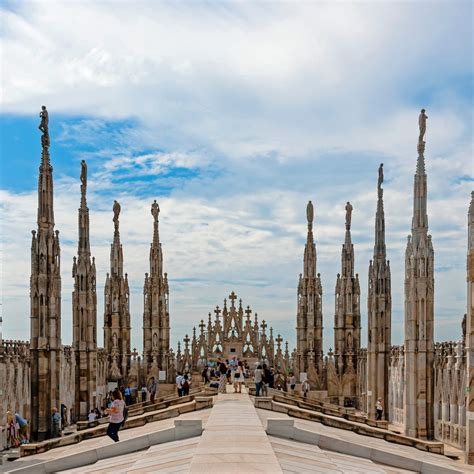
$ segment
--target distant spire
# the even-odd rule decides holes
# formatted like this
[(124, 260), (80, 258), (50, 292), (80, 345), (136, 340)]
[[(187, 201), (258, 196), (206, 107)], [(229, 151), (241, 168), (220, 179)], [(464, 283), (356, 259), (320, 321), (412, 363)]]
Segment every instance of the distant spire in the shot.
[(314, 209), (313, 205), (311, 201), (309, 201), (306, 209), (308, 225), (307, 242), (305, 246), (304, 257), (304, 278), (314, 278), (316, 274), (316, 247), (314, 241), (313, 235), (312, 228), (314, 217)]
[(350, 231), (351, 227), (351, 223), (353, 207), (349, 201), (346, 204), (345, 208), (346, 212), (345, 225), (346, 230), (345, 237), (345, 244), (350, 246), (351, 242), (351, 233)]
[(119, 223), (119, 216), (121, 209), (121, 207), (118, 201), (114, 200), (113, 211), (114, 215), (113, 219), (114, 225), (114, 237), (113, 242), (111, 246), (111, 275), (118, 275), (120, 278), (123, 274), (123, 259), (122, 246), (120, 242)]
[(158, 220), (160, 209), (158, 204), (156, 200), (155, 199), (151, 207), (151, 213), (154, 219), (154, 226), (153, 243), (153, 247), (157, 248), (159, 244), (159, 227), (158, 229), (159, 224)]
[(422, 234), (426, 235), (428, 230), (427, 201), (427, 176), (425, 170), (425, 162), (424, 158), (425, 144), (423, 138), (426, 131), (426, 121), (427, 117), (425, 113), (425, 109), (422, 109), (419, 118), (419, 125), (420, 131), (417, 148), (418, 154), (416, 172), (414, 179), (414, 200), (412, 228), (413, 239), (417, 245), (418, 235)]
[(53, 194), (53, 179), (52, 175), (53, 169), (50, 163), (49, 146), (50, 146), (49, 129), (49, 118), (46, 106), (42, 106), (42, 110), (40, 113), (41, 122), (38, 128), (42, 131), (41, 141), (42, 147), (41, 163), (39, 169), (38, 194), (38, 207), (37, 222), (39, 227), (54, 229)]
[(383, 163), (381, 163), (379, 167), (378, 188), (377, 186), (378, 194), (377, 209), (376, 213), (375, 230), (374, 261), (376, 257), (381, 257), (385, 258), (386, 253), (385, 236), (385, 221), (384, 217), (383, 194), (383, 190), (382, 186), (383, 180)]
[(471, 194), (471, 200), (469, 208), (468, 217), (468, 249), (472, 251), (474, 251), (474, 191), (472, 191)]
[(87, 164), (83, 159), (81, 162), (81, 173), (80, 177), (81, 183), (81, 199), (79, 211), (79, 231), (78, 254), (79, 258), (83, 255), (87, 257), (90, 255), (89, 230), (89, 210), (87, 206), (86, 196), (87, 186)]

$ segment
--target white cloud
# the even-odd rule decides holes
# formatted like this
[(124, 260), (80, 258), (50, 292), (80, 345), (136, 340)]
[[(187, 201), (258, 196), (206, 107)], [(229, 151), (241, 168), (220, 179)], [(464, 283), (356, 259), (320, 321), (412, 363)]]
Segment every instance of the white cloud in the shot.
[[(131, 278), (134, 345), (140, 346), (143, 272), (147, 271), (151, 223), (148, 207), (153, 199), (160, 200), (165, 266), (171, 278), (173, 337), (176, 341), (233, 290), (294, 343), (297, 277), (302, 268), (306, 201), (311, 198), (316, 206), (315, 236), (318, 247), (318, 268), (323, 278), (326, 347), (332, 346), (333, 292), (343, 238), (344, 204), (349, 199), (354, 205), (353, 233), (357, 265), (365, 301), (367, 265), (372, 252), (376, 170), (379, 162), (385, 162), (385, 205), (387, 225), (387, 247), (393, 274), (394, 314), (394, 342), (401, 342), (404, 248), (411, 223), (412, 187), (416, 156), (417, 114), (421, 104), (428, 109), (427, 166), (429, 177), (429, 213), (438, 269), (436, 284), (437, 337), (456, 338), (465, 305), (464, 283), (466, 212), (472, 181), (460, 181), (459, 176), (473, 176), (472, 149), (472, 114), (462, 84), (472, 72), (465, 60), (472, 56), (470, 16), (441, 2), (427, 10), (423, 4), (405, 3), (340, 4), (312, 3), (298, 5), (242, 3), (181, 4), (171, 3), (91, 3), (84, 5), (62, 2), (49, 9), (38, 3), (20, 4), (15, 12), (3, 10), (2, 62), (9, 66), (3, 70), (1, 103), (5, 113), (30, 114), (46, 102), (53, 121), (58, 113), (82, 119), (64, 122), (59, 141), (73, 145), (90, 143), (94, 150), (76, 154), (98, 164), (90, 177), (91, 240), (101, 283), (105, 280), (112, 229), (110, 208), (113, 198), (122, 202), (121, 226), (126, 268)], [(5, 333), (24, 338), (28, 332), (29, 239), (36, 215), (36, 194), (33, 181), (30, 190), (2, 191), (3, 288)], [(70, 263), (76, 247), (78, 193), (76, 176), (56, 177), (55, 213), (62, 244), (64, 339), (70, 341)], [(165, 175), (178, 167), (196, 172), (186, 180)], [(107, 120), (131, 119), (134, 123), (108, 128)], [(98, 324), (101, 328), (103, 301), (99, 296)], [(164, 196), (157, 190), (167, 182), (171, 191)], [(457, 325), (441, 324), (451, 318)]]

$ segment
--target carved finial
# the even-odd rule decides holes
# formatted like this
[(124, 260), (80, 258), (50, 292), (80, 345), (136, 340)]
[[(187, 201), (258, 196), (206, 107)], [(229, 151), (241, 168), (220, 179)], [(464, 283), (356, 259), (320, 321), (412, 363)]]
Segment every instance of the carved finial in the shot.
[(307, 209), (306, 209), (308, 224), (309, 225), (313, 223), (314, 215), (314, 208), (312, 203), (311, 200), (310, 200), (307, 205)]
[(349, 201), (346, 204), (345, 208), (346, 212), (346, 218), (345, 220), (346, 230), (350, 230), (351, 226), (351, 222), (352, 214), (353, 207)]
[(114, 200), (113, 211), (114, 215), (113, 220), (116, 232), (117, 230), (118, 232), (119, 224), (119, 215), (121, 211), (121, 207), (118, 201)]

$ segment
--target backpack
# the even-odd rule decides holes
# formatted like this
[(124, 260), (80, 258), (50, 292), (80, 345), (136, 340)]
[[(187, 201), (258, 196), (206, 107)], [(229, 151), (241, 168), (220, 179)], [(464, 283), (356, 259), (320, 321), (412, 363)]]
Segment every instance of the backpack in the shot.
[(189, 384), (188, 380), (184, 380), (182, 384), (182, 386), (184, 389), (188, 389), (189, 388)]
[(128, 413), (129, 415), (128, 408), (127, 406), (124, 406), (123, 412), (123, 416), (124, 418), (122, 422), (122, 425), (120, 426), (124, 427), (125, 425), (125, 423), (128, 418)]

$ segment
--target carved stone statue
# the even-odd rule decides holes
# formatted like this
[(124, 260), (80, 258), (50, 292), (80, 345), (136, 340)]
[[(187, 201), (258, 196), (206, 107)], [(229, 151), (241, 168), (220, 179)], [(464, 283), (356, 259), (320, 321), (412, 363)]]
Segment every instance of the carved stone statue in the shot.
[(81, 162), (81, 173), (80, 177), (81, 183), (84, 188), (87, 186), (87, 165), (84, 159)]
[(381, 163), (378, 170), (378, 188), (380, 189), (381, 186), (384, 180), (383, 165), (383, 163)]
[(155, 199), (151, 207), (151, 213), (153, 216), (155, 221), (157, 221), (160, 210), (158, 203), (157, 203)]
[(353, 206), (349, 203), (351, 202), (347, 202), (345, 207), (346, 213), (346, 229), (350, 229), (351, 225), (351, 221)]
[(312, 223), (314, 218), (314, 209), (313, 205), (311, 201), (308, 202), (306, 213), (307, 211), (307, 217), (308, 223)]
[(42, 110), (39, 115), (41, 119), (41, 120), (40, 124), (38, 128), (42, 133), (41, 142), (43, 147), (49, 147), (49, 129), (48, 131), (49, 119), (48, 112), (46, 108), (43, 104), (42, 109)]
[(121, 212), (121, 207), (118, 201), (114, 200), (113, 211), (114, 215), (113, 220), (114, 223), (116, 228), (118, 227), (119, 218), (120, 210)]
[(421, 111), (419, 117), (419, 144), (423, 143), (423, 139), (426, 131), (426, 121), (428, 117), (425, 113), (425, 109), (421, 109)]
[(49, 121), (48, 112), (46, 108), (43, 104), (42, 109), (42, 110), (39, 115), (41, 119), (41, 120), (40, 124), (38, 128), (42, 131), (43, 134), (48, 134), (48, 129)]

